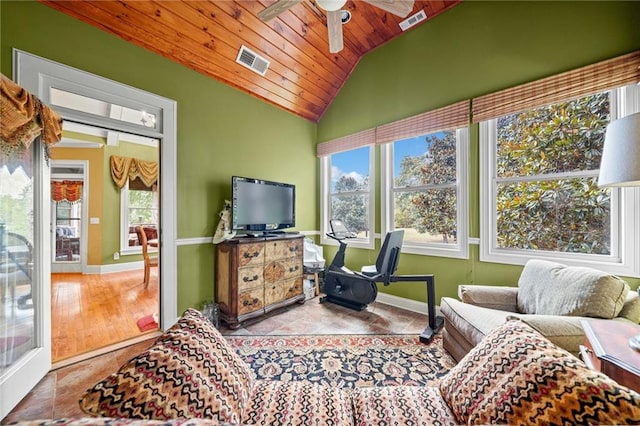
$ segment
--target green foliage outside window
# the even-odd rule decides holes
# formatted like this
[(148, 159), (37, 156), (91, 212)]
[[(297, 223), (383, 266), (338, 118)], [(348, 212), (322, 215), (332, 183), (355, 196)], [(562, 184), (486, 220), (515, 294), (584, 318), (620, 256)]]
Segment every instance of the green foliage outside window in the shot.
[(152, 191), (140, 190), (129, 190), (129, 222), (130, 226), (135, 226), (140, 225), (157, 223), (157, 210), (154, 204)]
[(30, 183), (23, 188), (18, 197), (14, 197), (4, 194), (0, 196), (0, 224), (3, 224), (5, 231), (19, 234), (26, 237), (29, 241), (33, 241), (33, 197), (32, 184)]
[(368, 195), (360, 193), (353, 194), (359, 191), (367, 191), (369, 186), (368, 177), (360, 180), (348, 175), (343, 175), (336, 181), (334, 192), (332, 195), (332, 217), (343, 221), (349, 230), (358, 234), (365, 234), (369, 231), (368, 220)]
[[(498, 247), (610, 255), (610, 192), (597, 187), (597, 172), (601, 158), (605, 129), (610, 120), (609, 96), (607, 92), (499, 118), (497, 122), (497, 239)], [(582, 172), (592, 172), (590, 177)]]
[[(396, 177), (394, 183), (395, 189), (394, 206), (395, 228), (409, 230), (414, 230), (404, 239), (409, 240), (414, 238), (423, 242), (430, 242), (451, 243), (456, 241), (457, 221), (457, 201), (455, 184), (456, 180), (456, 138), (455, 131), (448, 131), (429, 135), (425, 137), (425, 154), (413, 156), (407, 155), (401, 160), (399, 173)], [(430, 185), (442, 185), (445, 184), (454, 184), (447, 187), (441, 187), (429, 188)], [(422, 189), (411, 189), (418, 187)], [(421, 235), (412, 235), (416, 233)]]

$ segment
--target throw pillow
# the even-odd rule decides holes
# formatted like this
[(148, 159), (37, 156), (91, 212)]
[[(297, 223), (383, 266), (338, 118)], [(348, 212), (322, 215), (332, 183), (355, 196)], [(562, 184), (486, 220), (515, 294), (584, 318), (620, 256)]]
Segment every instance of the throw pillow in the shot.
[(622, 308), (629, 289), (628, 283), (616, 276), (587, 267), (571, 267), (554, 262), (539, 260), (529, 260), (525, 266), (519, 279), (517, 304), (520, 312), (529, 314), (583, 316), (610, 319), (616, 317)]
[(623, 306), (623, 307), (618, 316), (629, 320), (637, 324), (640, 324), (640, 296), (635, 292), (630, 291)]
[(118, 370), (86, 391), (80, 400), (80, 407), (87, 415), (147, 419), (206, 418), (228, 422), (241, 423), (242, 412), (246, 405), (255, 379), (252, 372), (209, 321), (198, 310), (188, 309), (175, 325), (168, 330), (147, 350), (131, 359)]
[(469, 424), (638, 424), (640, 420), (640, 394), (620, 385), (600, 372), (589, 369), (584, 363), (566, 351), (556, 346), (524, 322), (517, 320), (511, 320), (494, 329), (474, 348), (441, 380), (440, 387), (441, 394), (460, 423)]

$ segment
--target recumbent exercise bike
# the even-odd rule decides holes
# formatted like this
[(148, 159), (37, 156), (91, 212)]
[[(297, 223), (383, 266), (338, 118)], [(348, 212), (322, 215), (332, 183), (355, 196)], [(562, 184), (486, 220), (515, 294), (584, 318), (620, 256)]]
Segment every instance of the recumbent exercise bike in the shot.
[(320, 299), (320, 303), (331, 302), (356, 310), (363, 310), (376, 299), (378, 291), (376, 283), (382, 283), (386, 286), (393, 282), (425, 282), (427, 287), (428, 326), (420, 336), (420, 341), (426, 343), (430, 341), (434, 335), (443, 325), (443, 318), (435, 315), (435, 281), (433, 275), (395, 275), (398, 263), (404, 235), (404, 230), (398, 230), (387, 233), (377, 258), (375, 265), (362, 267), (360, 272), (350, 271), (344, 264), (346, 248), (347, 248), (346, 239), (355, 238), (356, 234), (348, 230), (342, 221), (333, 218), (330, 222), (332, 232), (326, 235), (339, 242), (339, 249), (326, 271), (323, 289), (325, 296)]

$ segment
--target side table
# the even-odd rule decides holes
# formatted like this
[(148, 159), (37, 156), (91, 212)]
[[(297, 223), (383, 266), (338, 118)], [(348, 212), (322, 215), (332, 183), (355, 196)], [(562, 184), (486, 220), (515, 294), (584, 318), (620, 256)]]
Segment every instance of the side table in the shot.
[(629, 346), (628, 339), (633, 336), (640, 334), (640, 325), (609, 320), (594, 320), (582, 320), (581, 324), (585, 333), (585, 344), (580, 348), (583, 361), (591, 368), (605, 374), (620, 384), (636, 391), (640, 392), (640, 353)]

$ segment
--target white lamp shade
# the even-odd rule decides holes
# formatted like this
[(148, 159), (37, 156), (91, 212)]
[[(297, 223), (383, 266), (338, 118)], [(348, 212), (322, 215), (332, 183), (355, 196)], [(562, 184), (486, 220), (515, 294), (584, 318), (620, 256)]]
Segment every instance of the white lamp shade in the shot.
[(601, 186), (640, 186), (640, 113), (635, 113), (614, 121), (607, 126), (602, 158), (600, 167), (598, 185)]
[(335, 11), (339, 10), (346, 4), (346, 0), (316, 0), (317, 5), (321, 8), (326, 11)]

